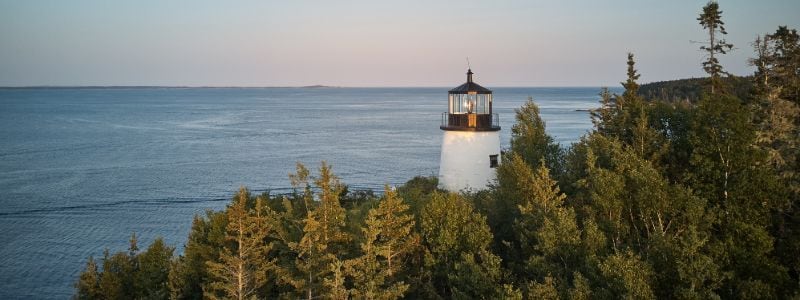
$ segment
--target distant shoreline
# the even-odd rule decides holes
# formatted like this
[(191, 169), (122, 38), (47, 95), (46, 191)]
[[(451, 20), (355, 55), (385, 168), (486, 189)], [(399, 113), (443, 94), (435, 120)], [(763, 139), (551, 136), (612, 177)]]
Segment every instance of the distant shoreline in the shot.
[[(104, 86), (45, 86), (0, 86), (0, 90), (42, 89), (328, 89), (351, 88), (369, 89), (394, 88), (444, 88), (449, 89), (452, 87), (442, 86), (332, 86), (322, 85), (300, 86), (126, 86), (122, 85)], [(555, 88), (559, 89), (564, 88), (601, 88), (604, 86), (495, 86), (494, 89), (517, 88)]]
[(196, 89), (200, 88), (205, 89), (224, 89), (247, 88), (291, 89), (292, 88), (344, 88), (340, 86), (315, 85), (305, 86), (126, 86), (122, 85), (104, 86), (44, 86), (0, 86), (0, 89)]

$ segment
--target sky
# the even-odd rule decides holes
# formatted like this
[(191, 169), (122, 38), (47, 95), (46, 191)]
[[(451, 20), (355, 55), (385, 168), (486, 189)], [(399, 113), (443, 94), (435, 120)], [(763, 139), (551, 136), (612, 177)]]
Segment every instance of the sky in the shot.
[[(464, 81), (468, 57), (477, 82), (488, 87), (517, 86), (617, 86), (625, 77), (626, 52), (635, 53), (641, 83), (702, 76), (700, 44), (707, 37), (696, 19), (706, 0), (524, 1), (439, 1), (435, 0), (367, 1), (179, 1), (0, 0), (0, 86), (76, 85), (245, 86), (287, 86), (324, 85), (362, 87), (456, 86)], [(750, 44), (758, 34), (773, 33), (780, 24), (800, 29), (800, 0), (718, 0), (728, 34), (726, 39), (737, 48), (720, 60), (726, 70), (741, 76), (753, 73), (746, 60), (754, 55)]]

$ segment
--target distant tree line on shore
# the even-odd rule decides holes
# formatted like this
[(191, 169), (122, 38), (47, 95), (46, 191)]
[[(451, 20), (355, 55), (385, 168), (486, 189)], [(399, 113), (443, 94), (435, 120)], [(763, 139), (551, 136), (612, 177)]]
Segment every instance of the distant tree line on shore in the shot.
[(728, 50), (717, 2), (709, 2), (698, 20), (710, 36), (704, 68), (708, 73), (697, 99), (682, 102), (641, 93), (633, 54), (629, 54), (623, 94), (614, 96), (606, 89), (601, 92), (601, 107), (591, 112), (595, 129), (569, 148), (562, 148), (549, 136), (532, 98), (516, 111), (510, 147), (497, 171), (497, 180), (486, 190), (455, 193), (439, 190), (435, 178), (417, 177), (398, 187), (386, 187), (382, 194), (348, 192), (325, 161), (314, 174), (300, 163), (289, 178), (295, 191), (289, 195), (252, 194), (242, 187), (225, 209), (196, 216), (182, 254), (177, 255), (159, 239), (141, 252), (133, 235), (129, 252), (107, 253), (98, 261), (90, 257), (76, 284), (76, 299), (248, 299), (252, 298), (357, 299), (656, 299), (767, 299), (800, 297), (800, 102), (800, 47), (797, 31), (783, 27), (757, 40), (749, 91), (740, 95), (715, 58)]
[[(663, 81), (646, 83), (641, 85), (639, 91), (639, 95), (646, 99), (657, 99), (661, 101), (677, 102), (696, 103), (701, 99), (702, 95), (707, 89), (707, 83), (710, 79), (706, 77), (704, 78), (693, 78)], [(745, 99), (749, 97), (752, 92), (753, 86), (753, 75), (749, 76), (733, 76), (725, 77), (721, 79), (726, 85), (731, 87), (730, 93), (741, 99)]]

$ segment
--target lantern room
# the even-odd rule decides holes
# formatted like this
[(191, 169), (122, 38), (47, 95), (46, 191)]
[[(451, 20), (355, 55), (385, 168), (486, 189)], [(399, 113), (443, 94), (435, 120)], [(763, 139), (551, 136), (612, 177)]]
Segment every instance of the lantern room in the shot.
[(500, 131), (498, 116), (492, 110), (492, 91), (479, 85), (473, 81), (473, 73), (470, 68), (467, 73), (467, 82), (453, 89), (448, 92), (448, 111), (442, 114), (442, 123), (439, 129), (451, 131)]

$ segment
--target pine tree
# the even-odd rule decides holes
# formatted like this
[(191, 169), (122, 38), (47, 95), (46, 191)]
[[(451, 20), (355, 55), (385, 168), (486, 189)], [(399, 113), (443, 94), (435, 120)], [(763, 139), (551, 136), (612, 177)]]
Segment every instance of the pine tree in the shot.
[(253, 212), (248, 211), (249, 192), (243, 186), (236, 196), (233, 203), (227, 208), (226, 212), (228, 219), (226, 240), (233, 242), (225, 247), (220, 255), (220, 260), (207, 262), (210, 274), (216, 280), (209, 284), (204, 297), (215, 298), (249, 299), (256, 296), (256, 290), (266, 283), (266, 273), (271, 267), (271, 261), (267, 260), (270, 245), (265, 242), (269, 229), (268, 215), (263, 214), (264, 207), (260, 197)]
[(384, 190), (384, 198), (376, 208), (370, 210), (366, 221), (366, 226), (363, 230), (364, 240), (361, 244), (362, 255), (348, 262), (349, 272), (353, 278), (353, 286), (352, 293), (354, 297), (366, 299), (396, 299), (402, 297), (409, 285), (398, 279), (398, 275), (403, 269), (403, 258), (411, 252), (418, 245), (419, 241), (413, 230), (414, 226), (413, 216), (408, 214), (408, 207), (397, 194), (394, 190), (386, 186)]
[(110, 256), (107, 249), (104, 253), (103, 266), (103, 270), (100, 277), (100, 288), (105, 299), (134, 299), (133, 277), (134, 271), (130, 256), (122, 251)]
[(98, 271), (97, 265), (92, 256), (90, 256), (87, 262), (85, 270), (80, 274), (78, 282), (75, 283), (76, 293), (73, 298), (77, 300), (83, 300), (100, 299), (102, 295), (99, 284), (100, 278)]
[(137, 293), (136, 297), (140, 299), (169, 299), (168, 276), (170, 268), (170, 264), (173, 254), (174, 248), (166, 245), (162, 238), (157, 238), (145, 251), (138, 255), (139, 268), (136, 273), (134, 279), (134, 284)]
[(328, 270), (332, 275), (323, 279), (323, 285), (325, 289), (324, 295), (326, 299), (341, 300), (348, 300), (351, 292), (346, 288), (345, 283), (346, 272), (344, 262), (335, 257), (334, 257), (332, 261), (328, 266)]
[(339, 197), (342, 187), (338, 179), (332, 172), (330, 167), (326, 162), (322, 162), (319, 172), (319, 176), (314, 181), (315, 185), (319, 191), (319, 204), (309, 212), (307, 217), (304, 221), (302, 238), (297, 242), (289, 245), (297, 255), (293, 269), (286, 272), (295, 274), (294, 279), (289, 282), (298, 292), (302, 292), (303, 297), (310, 299), (325, 295), (330, 291), (325, 288), (325, 280), (331, 280), (335, 274), (331, 271), (330, 265), (339, 259), (343, 254), (344, 246), (350, 239), (347, 233), (343, 231), (345, 224), (345, 210), (340, 206)]
[(627, 80), (621, 84), (625, 90), (623, 97), (630, 99), (638, 96), (639, 85), (637, 81), (640, 77), (635, 68), (634, 54), (629, 52), (627, 55)]
[(596, 131), (604, 135), (611, 135), (613, 129), (611, 124), (615, 111), (615, 107), (616, 105), (612, 94), (607, 87), (603, 87), (599, 93), (600, 99), (600, 107), (590, 111), (591, 119)]
[(211, 281), (206, 261), (218, 261), (220, 252), (226, 244), (227, 226), (228, 218), (226, 212), (216, 212), (208, 210), (204, 216), (196, 215), (193, 220), (191, 229), (182, 255), (172, 262), (169, 275), (170, 299), (203, 299), (203, 287), (208, 285)]
[(780, 90), (779, 97), (791, 101), (800, 106), (800, 36), (795, 29), (790, 29), (785, 26), (779, 26), (775, 33), (766, 36), (766, 39), (772, 42), (772, 58), (775, 60), (773, 66), (775, 77), (773, 81)]
[(545, 131), (545, 122), (541, 119), (538, 106), (534, 102), (532, 97), (528, 97), (528, 99), (519, 109), (515, 109), (515, 113), (516, 123), (512, 126), (511, 133), (511, 152), (518, 153), (530, 166), (538, 165), (541, 160), (544, 160), (548, 167), (557, 172), (561, 170), (560, 161), (562, 151), (559, 145)]
[(707, 53), (707, 59), (703, 64), (703, 69), (711, 76), (711, 93), (713, 94), (722, 91), (722, 86), (721, 75), (727, 74), (722, 68), (716, 55), (719, 54), (725, 54), (733, 48), (733, 45), (728, 43), (718, 35), (725, 35), (727, 33), (724, 27), (724, 23), (721, 18), (722, 11), (719, 10), (719, 6), (717, 2), (712, 0), (703, 7), (703, 11), (697, 19), (702, 27), (708, 31), (708, 45), (699, 48)]

